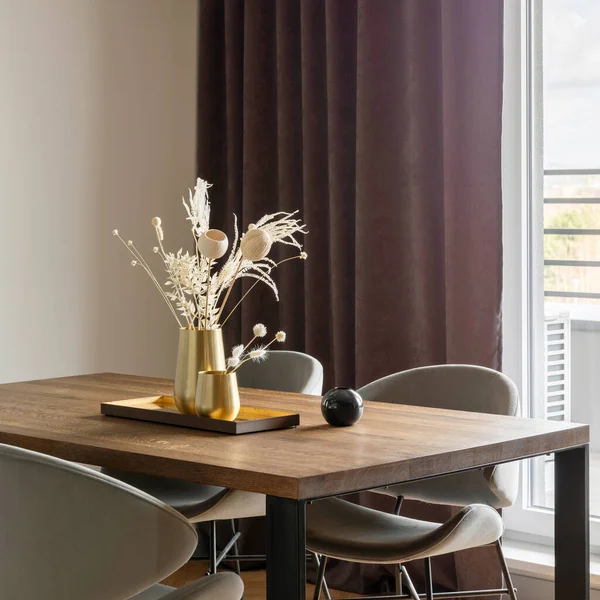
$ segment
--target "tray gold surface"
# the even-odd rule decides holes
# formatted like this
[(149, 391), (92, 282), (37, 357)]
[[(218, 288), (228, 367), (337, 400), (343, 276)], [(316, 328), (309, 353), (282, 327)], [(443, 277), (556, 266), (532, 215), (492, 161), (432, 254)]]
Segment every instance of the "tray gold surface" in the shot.
[(152, 396), (125, 400), (101, 403), (101, 413), (105, 415), (173, 425), (236, 435), (298, 426), (300, 421), (299, 414), (286, 411), (246, 406), (242, 406), (235, 421), (227, 421), (205, 417), (183, 414), (178, 411), (172, 396)]

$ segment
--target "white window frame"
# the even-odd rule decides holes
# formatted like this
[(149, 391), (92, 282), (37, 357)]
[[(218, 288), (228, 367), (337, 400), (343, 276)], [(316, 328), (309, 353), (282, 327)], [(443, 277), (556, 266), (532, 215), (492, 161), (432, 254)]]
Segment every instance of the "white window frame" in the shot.
[[(534, 373), (543, 378), (543, 369), (533, 368), (533, 360), (544, 359), (533, 355), (532, 348), (542, 346), (534, 343), (537, 337), (541, 341), (543, 334), (543, 157), (541, 150), (543, 142), (542, 77), (542, 36), (534, 34), (542, 30), (542, 0), (505, 0), (504, 55), (504, 87), (502, 157), (504, 275), (503, 308), (503, 326), (504, 336), (503, 371), (516, 382), (521, 395), (521, 417), (531, 417), (532, 389), (543, 390), (543, 381), (534, 382), (530, 376)], [(554, 511), (529, 506), (531, 462), (523, 461), (521, 471), (521, 483), (519, 496), (514, 506), (504, 511), (507, 538), (552, 545), (554, 536)], [(600, 553), (600, 520), (593, 518), (590, 524), (590, 536), (593, 553)], [(537, 306), (538, 319), (531, 318)]]

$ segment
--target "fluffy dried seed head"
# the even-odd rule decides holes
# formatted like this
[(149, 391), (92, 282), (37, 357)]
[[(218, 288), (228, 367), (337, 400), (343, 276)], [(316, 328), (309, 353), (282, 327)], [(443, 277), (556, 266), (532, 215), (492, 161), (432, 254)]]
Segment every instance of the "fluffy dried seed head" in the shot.
[(267, 352), (264, 348), (260, 347), (254, 349), (249, 353), (251, 359), (256, 362), (260, 362), (264, 360), (266, 360), (266, 356)]
[(261, 323), (257, 323), (253, 328), (253, 333), (255, 337), (262, 337), (266, 336), (267, 333), (267, 329), (265, 325)]

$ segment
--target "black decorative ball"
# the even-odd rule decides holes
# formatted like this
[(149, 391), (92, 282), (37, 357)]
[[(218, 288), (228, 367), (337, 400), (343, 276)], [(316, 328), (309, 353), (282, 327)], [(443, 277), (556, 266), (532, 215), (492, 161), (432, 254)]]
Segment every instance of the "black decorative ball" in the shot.
[(359, 421), (362, 416), (364, 404), (362, 398), (355, 390), (345, 387), (336, 387), (329, 390), (322, 398), (321, 405), (322, 414), (325, 419), (330, 425), (339, 427), (352, 425)]

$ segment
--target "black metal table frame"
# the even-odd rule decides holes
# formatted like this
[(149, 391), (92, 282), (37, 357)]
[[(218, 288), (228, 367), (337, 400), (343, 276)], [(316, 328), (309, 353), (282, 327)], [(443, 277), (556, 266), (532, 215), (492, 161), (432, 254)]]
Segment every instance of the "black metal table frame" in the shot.
[[(590, 557), (589, 524), (589, 444), (555, 451), (555, 599), (590, 600), (590, 578), (589, 565)], [(315, 497), (299, 500), (267, 496), (267, 600), (306, 600), (306, 503), (328, 496)], [(472, 470), (493, 465), (479, 465), (465, 470)], [(522, 461), (540, 454), (515, 458)], [(350, 493), (367, 490), (356, 489), (344, 493)], [(388, 486), (405, 482), (389, 482)]]

